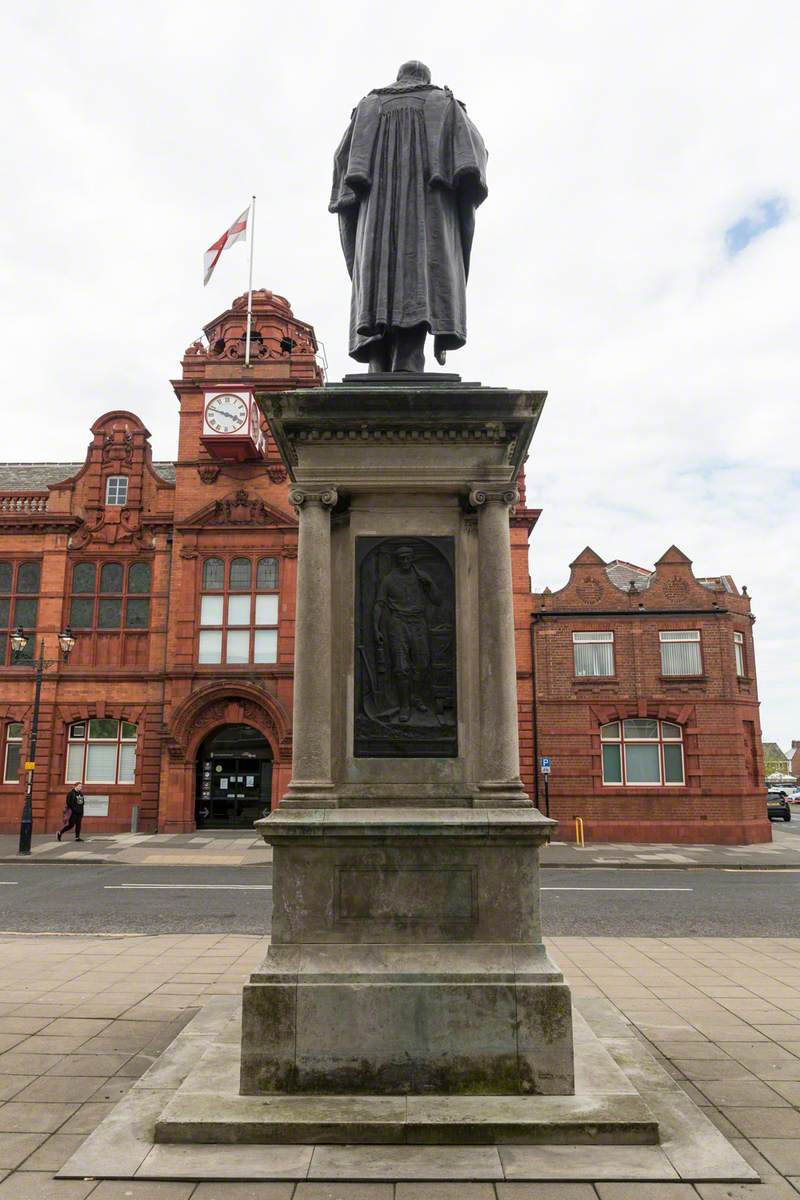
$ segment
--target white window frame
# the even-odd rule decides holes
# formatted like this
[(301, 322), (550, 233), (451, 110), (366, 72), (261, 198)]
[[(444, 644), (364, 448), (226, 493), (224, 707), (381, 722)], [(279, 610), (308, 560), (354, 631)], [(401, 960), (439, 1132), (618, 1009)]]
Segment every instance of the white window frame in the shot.
[[(686, 786), (686, 765), (685, 742), (682, 726), (674, 721), (667, 721), (655, 718), (638, 718), (634, 717), (606, 723), (600, 727), (602, 783), (607, 787), (643, 788), (674, 788)], [(628, 775), (626, 745), (646, 745), (658, 747), (659, 781), (628, 781)], [(602, 750), (602, 745), (615, 745), (619, 747), (621, 779), (609, 781), (605, 779), (604, 761)], [(682, 779), (678, 781), (667, 781), (665, 766), (665, 746), (679, 746), (681, 751), (681, 769)], [(656, 732), (654, 737), (638, 736), (625, 736), (625, 721), (650, 720), (655, 722)], [(664, 725), (679, 731), (679, 737), (664, 737)], [(610, 729), (614, 726), (618, 728), (615, 736), (603, 732)]]
[(743, 678), (746, 676), (745, 665), (744, 633), (735, 630), (733, 634), (734, 650), (737, 678)]
[[(201, 587), (198, 647), (197, 653), (199, 665), (243, 667), (255, 665), (268, 666), (277, 664), (279, 656), (280, 590), (280, 569), (276, 569), (277, 587), (259, 587), (258, 578), (259, 565), (265, 559), (278, 560), (275, 553), (246, 559), (250, 564), (250, 587), (239, 589), (230, 587), (231, 564), (247, 557), (239, 554), (228, 560), (222, 560), (224, 564), (223, 584), (221, 588), (207, 589), (202, 587), (206, 559), (201, 570)], [(275, 657), (271, 659), (260, 657), (257, 649), (258, 635), (274, 633)], [(222, 619), (217, 622), (203, 621), (203, 606), (207, 599), (218, 599)], [(242, 635), (247, 636), (247, 658), (239, 661), (229, 661), (229, 647), (243, 640)], [(214, 657), (203, 657), (202, 649), (203, 635), (215, 635), (219, 642), (213, 651)], [(270, 624), (259, 618), (259, 608), (264, 608), (267, 600), (274, 600), (275, 620)], [(231, 620), (231, 607), (241, 607), (245, 600), (248, 605), (248, 620)]]
[[(23, 724), (18, 722), (10, 722), (6, 725), (4, 736), (5, 740), (3, 770), (3, 784), (14, 784), (19, 783), (21, 772), (22, 760)], [(13, 747), (18, 748), (19, 754), (18, 767), (16, 777), (10, 779), (8, 769), (9, 750)], [(18, 728), (20, 731), (19, 735), (11, 735), (12, 728)]]
[[(65, 758), (65, 783), (80, 783), (87, 786), (106, 785), (129, 787), (136, 785), (136, 750), (138, 743), (139, 726), (134, 723), (117, 718), (108, 718), (117, 721), (117, 739), (91, 737), (91, 717), (83, 721), (74, 722), (68, 726), (67, 751)], [(113, 777), (86, 780), (90, 749), (91, 745), (102, 745), (115, 748)], [(133, 778), (128, 780), (120, 780), (123, 747), (134, 747)], [(81, 764), (80, 772), (70, 769), (70, 749), (82, 747)], [(133, 726), (134, 734), (124, 734), (124, 725)], [(73, 732), (81, 728), (84, 732), (80, 735)]]
[[(661, 674), (665, 676), (687, 677), (694, 676), (701, 676), (703, 672), (703, 663), (701, 635), (699, 630), (661, 630), (659, 634), (661, 665)], [(689, 671), (683, 670), (678, 671), (668, 669), (668, 664), (665, 660), (664, 646), (677, 645), (698, 645), (698, 669)]]
[(123, 506), (127, 503), (129, 484), (129, 479), (127, 475), (111, 475), (106, 478), (105, 501), (106, 505), (117, 506)]
[[(573, 647), (573, 669), (576, 677), (585, 678), (612, 678), (615, 674), (615, 656), (614, 635), (613, 631), (573, 631), (572, 635)], [(581, 645), (601, 645), (609, 647), (610, 670), (602, 672), (579, 671), (577, 647)]]

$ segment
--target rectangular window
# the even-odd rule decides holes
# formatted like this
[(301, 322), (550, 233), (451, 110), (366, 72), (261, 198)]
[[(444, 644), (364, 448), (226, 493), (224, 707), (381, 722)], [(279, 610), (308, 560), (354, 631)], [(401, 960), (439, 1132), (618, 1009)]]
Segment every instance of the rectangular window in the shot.
[(700, 644), (700, 632), (696, 630), (673, 630), (669, 631), (661, 631), (659, 635), (660, 641), (662, 675), (698, 675), (702, 673), (702, 666)]
[(604, 784), (622, 784), (621, 749), (619, 744), (602, 744), (602, 771)]
[(123, 505), (127, 503), (128, 487), (128, 476), (111, 476), (107, 478), (106, 489), (106, 505)]
[(6, 741), (4, 761), (3, 783), (17, 783), (19, 779), (23, 726), (19, 723), (12, 723), (6, 727)]
[(745, 676), (744, 650), (744, 635), (738, 631), (733, 633), (736, 670), (737, 676), (741, 678)]
[(81, 742), (77, 743), (72, 743), (68, 744), (65, 782), (70, 783), (75, 783), (82, 782), (83, 778), (85, 749), (85, 745)]
[(69, 727), (65, 777), (66, 783), (109, 784), (133, 784), (135, 779), (137, 726), (133, 723), (112, 718), (93, 718), (88, 721), (74, 723)]
[(204, 595), (201, 600), (201, 625), (206, 626), (221, 626), (223, 623), (223, 613), (224, 597), (215, 595)]
[(614, 672), (614, 662), (613, 649), (614, 633), (609, 631), (603, 632), (588, 631), (590, 632), (572, 632), (573, 642), (574, 664), (575, 674), (579, 676), (611, 676)]
[(87, 783), (116, 783), (117, 753), (117, 743), (113, 743), (89, 743), (87, 750), (85, 779)]
[(135, 778), (135, 769), (136, 749), (135, 742), (123, 742), (120, 746), (118, 783), (133, 783)]
[(254, 644), (254, 663), (269, 663), (277, 661), (277, 629), (256, 629)]
[(241, 666), (251, 663), (276, 663), (278, 656), (278, 559), (264, 558), (254, 564), (249, 558), (239, 557), (227, 563), (221, 559), (206, 559), (203, 565), (202, 578), (203, 593), (200, 599), (200, 631), (198, 645), (198, 661), (202, 664), (217, 664), (223, 661), (228, 665)]
[(226, 647), (226, 660), (227, 664), (240, 665), (247, 664), (249, 660), (249, 650), (250, 634), (249, 630), (229, 630), (227, 634)]
[(683, 751), (681, 743), (664, 745), (664, 784), (684, 784), (683, 760)]
[(222, 630), (201, 630), (199, 637), (199, 652), (198, 661), (202, 664), (217, 664), (221, 662), (222, 646)]
[(649, 745), (634, 743), (625, 743), (625, 761), (626, 779), (629, 784), (643, 783), (648, 784), (656, 784), (660, 783), (659, 749), (657, 744)]

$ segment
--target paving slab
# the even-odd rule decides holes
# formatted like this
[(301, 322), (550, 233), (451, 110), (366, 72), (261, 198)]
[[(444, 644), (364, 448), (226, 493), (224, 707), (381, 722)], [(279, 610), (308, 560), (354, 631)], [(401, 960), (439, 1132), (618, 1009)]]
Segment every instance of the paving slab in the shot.
[(85, 1200), (97, 1185), (95, 1180), (79, 1181), (63, 1181), (55, 1179), (49, 1172), (26, 1172), (12, 1174), (0, 1183), (0, 1200)]
[(4, 1133), (0, 1139), (0, 1169), (13, 1170), (18, 1167), (47, 1139), (47, 1133)]
[(361, 1180), (491, 1180), (504, 1178), (498, 1151), (495, 1147), (455, 1146), (315, 1146), (308, 1174), (309, 1178)]
[(395, 1189), (395, 1200), (495, 1200), (495, 1189), (492, 1183), (462, 1182), (397, 1182)]
[(603, 1147), (601, 1154), (596, 1148), (584, 1146), (557, 1146), (517, 1147), (505, 1146), (498, 1148), (506, 1180), (601, 1180), (605, 1179), (665, 1181), (678, 1180), (678, 1174), (662, 1149), (656, 1146), (634, 1147)]
[[(197, 1184), (191, 1200), (291, 1200), (303, 1194), (295, 1190), (295, 1184), (291, 1182), (260, 1182), (256, 1183), (244, 1182), (206, 1182)], [(388, 1197), (375, 1197), (374, 1200), (394, 1200), (390, 1194)], [(351, 1200), (351, 1196), (341, 1195), (340, 1200)], [(356, 1192), (352, 1194), (352, 1200), (356, 1200), (359, 1194)], [(301, 1183), (297, 1185), (298, 1189), (307, 1185)], [(366, 1196), (363, 1200), (373, 1200)], [(348, 1185), (357, 1187), (360, 1185)]]
[(304, 1179), (308, 1174), (313, 1148), (309, 1146), (237, 1146), (221, 1147), (205, 1145), (188, 1146), (153, 1146), (135, 1176), (140, 1179), (228, 1180), (243, 1179), (247, 1180)]
[(528, 1183), (513, 1182), (515, 1183), (496, 1183), (497, 1200), (597, 1200), (597, 1193), (590, 1183), (550, 1182)]

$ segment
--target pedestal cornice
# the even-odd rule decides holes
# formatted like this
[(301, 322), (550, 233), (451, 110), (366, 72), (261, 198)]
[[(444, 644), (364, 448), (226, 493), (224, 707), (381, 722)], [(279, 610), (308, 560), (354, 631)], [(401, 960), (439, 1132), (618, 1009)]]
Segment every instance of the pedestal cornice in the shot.
[(255, 395), (293, 481), (316, 489), (332, 478), (338, 488), (353, 491), (397, 491), (413, 479), (415, 492), (445, 491), (466, 493), (474, 479), (482, 480), (489, 489), (512, 486), (525, 459), (544, 404), (546, 392), (450, 384), (433, 388), (409, 385), (340, 385), (278, 393), (259, 392)]

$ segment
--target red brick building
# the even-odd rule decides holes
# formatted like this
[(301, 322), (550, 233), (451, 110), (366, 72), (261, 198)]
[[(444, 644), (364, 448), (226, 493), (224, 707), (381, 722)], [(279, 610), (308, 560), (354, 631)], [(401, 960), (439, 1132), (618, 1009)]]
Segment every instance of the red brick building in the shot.
[[(0, 464), (0, 831), (17, 830), (25, 787), (24, 763), (34, 695), (31, 662), (43, 638), (50, 665), (44, 676), (34, 788), (34, 831), (57, 829), (69, 785), (81, 780), (87, 796), (88, 832), (130, 830), (134, 807), (141, 831), (180, 832), (206, 825), (243, 828), (280, 800), (291, 774), (292, 677), (297, 520), (288, 500), (287, 474), (273, 443), (248, 407), (253, 390), (283, 390), (322, 383), (313, 328), (295, 318), (283, 297), (256, 291), (251, 366), (244, 366), (245, 296), (205, 327), (206, 341), (188, 347), (174, 389), (180, 410), (177, 461), (153, 463), (147, 428), (132, 412), (109, 411), (96, 421), (84, 462)], [(674, 551), (632, 585), (588, 550), (575, 562), (570, 585), (557, 595), (531, 596), (527, 542), (539, 513), (520, 506), (511, 520), (517, 614), (521, 741), (524, 778), (543, 804), (535, 755), (553, 756), (551, 811), (563, 820), (582, 814), (589, 835), (642, 840), (768, 840), (762, 794), (756, 787), (760, 748), (749, 601), (727, 581), (695, 581), (686, 558)], [(685, 780), (654, 785), (611, 784), (603, 775), (614, 755), (600, 730), (618, 723), (620, 771), (639, 754), (640, 770), (653, 753), (626, 747), (623, 722), (635, 718), (659, 722), (659, 768), (677, 756), (666, 744), (663, 721), (679, 728)], [(659, 667), (659, 632), (690, 627), (700, 633), (701, 672), (691, 678), (665, 678)], [(595, 678), (574, 668), (574, 633), (613, 633), (613, 674)], [(67, 663), (58, 661), (57, 634), (70, 624), (77, 643)], [(31, 635), (22, 661), (14, 662), (9, 635), (19, 624)], [(609, 650), (580, 648), (581, 661), (604, 662)], [(732, 638), (741, 634), (742, 672), (736, 675)], [(536, 706), (532, 706), (531, 645), (536, 644)]]
[(520, 682), (521, 730), (528, 729), (530, 783), (540, 807), (544, 807), (544, 780), (532, 760), (550, 756), (549, 807), (568, 830), (575, 816), (582, 816), (587, 836), (596, 840), (735, 844), (770, 841), (771, 835), (766, 815), (750, 597), (738, 591), (730, 576), (696, 579), (688, 557), (673, 545), (651, 571), (618, 561), (607, 564), (589, 547), (571, 564), (570, 580), (561, 591), (537, 593), (518, 606), (518, 660), (525, 676)]

